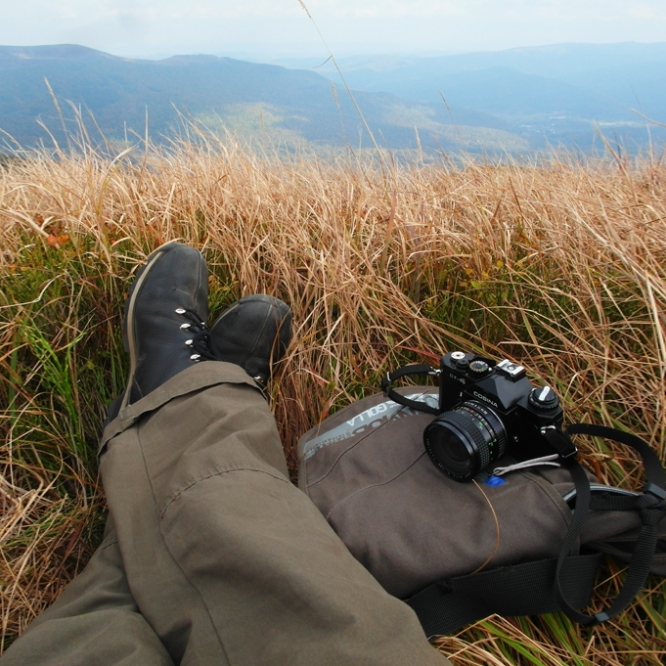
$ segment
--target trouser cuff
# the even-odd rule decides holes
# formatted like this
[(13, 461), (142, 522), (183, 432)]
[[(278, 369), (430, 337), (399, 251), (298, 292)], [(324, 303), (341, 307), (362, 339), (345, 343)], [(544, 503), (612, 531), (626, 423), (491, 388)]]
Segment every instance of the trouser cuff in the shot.
[(242, 384), (250, 386), (260, 391), (259, 387), (245, 371), (239, 366), (231, 363), (214, 361), (208, 361), (196, 364), (174, 376), (149, 394), (138, 401), (120, 410), (119, 414), (104, 427), (98, 450), (99, 456), (107, 442), (136, 423), (142, 415), (157, 410), (172, 399), (219, 384)]

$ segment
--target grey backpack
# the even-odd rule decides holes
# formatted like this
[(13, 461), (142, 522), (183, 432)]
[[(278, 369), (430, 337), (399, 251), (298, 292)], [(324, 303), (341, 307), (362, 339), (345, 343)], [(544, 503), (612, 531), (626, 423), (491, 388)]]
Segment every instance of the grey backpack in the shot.
[[(533, 615), (562, 610), (575, 621), (590, 626), (615, 616), (629, 605), (651, 572), (666, 575), (666, 497), (664, 471), (655, 453), (639, 438), (608, 428), (578, 424), (556, 434), (564, 440), (577, 433), (619, 441), (639, 451), (644, 463), (648, 484), (638, 492), (603, 486), (572, 458), (558, 466), (546, 465), (511, 471), (514, 460), (506, 456), (496, 463), (510, 470), (502, 476), (489, 472), (465, 484), (441, 474), (424, 450), (423, 431), (435, 418), (439, 389), (432, 387), (413, 387), (387, 391), (394, 399), (380, 393), (349, 405), (306, 433), (298, 443), (300, 489), (306, 492), (350, 550), (388, 592), (403, 599), (414, 608), (428, 636), (450, 633), (467, 624), (490, 615)], [(630, 563), (624, 585), (611, 607), (590, 616), (577, 610), (589, 606), (598, 568), (604, 553)]]

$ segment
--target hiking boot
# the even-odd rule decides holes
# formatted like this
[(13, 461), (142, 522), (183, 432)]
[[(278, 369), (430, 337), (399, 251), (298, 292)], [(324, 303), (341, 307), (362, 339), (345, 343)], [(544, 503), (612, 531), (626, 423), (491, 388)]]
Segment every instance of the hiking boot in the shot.
[(147, 395), (177, 374), (200, 361), (217, 359), (210, 343), (210, 334), (204, 329), (208, 311), (208, 275), (205, 260), (199, 251), (177, 242), (172, 242), (162, 246), (150, 255), (132, 285), (124, 307), (123, 334), (125, 349), (130, 355), (130, 370), (127, 386), (118, 410), (132, 404)]
[(220, 360), (240, 365), (261, 387), (265, 387), (271, 375), (272, 368), (284, 355), (291, 340), (292, 313), (288, 305), (276, 298), (265, 295), (253, 295), (242, 298), (224, 311), (216, 320), (210, 330), (210, 335), (215, 350)]

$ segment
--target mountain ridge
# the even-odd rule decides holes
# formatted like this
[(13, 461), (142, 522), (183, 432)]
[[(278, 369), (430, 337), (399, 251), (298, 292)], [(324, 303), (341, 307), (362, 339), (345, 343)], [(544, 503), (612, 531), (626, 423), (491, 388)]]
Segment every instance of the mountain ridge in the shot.
[[(524, 47), (506, 50), (424, 57), (360, 56), (338, 59), (349, 86), (366, 91), (384, 90), (400, 96), (432, 104), (443, 96), (451, 104), (490, 113), (504, 120), (513, 132), (528, 137), (534, 146), (560, 142), (585, 146), (599, 124), (620, 128), (620, 140), (643, 146), (648, 138), (645, 124), (635, 109), (656, 120), (666, 122), (666, 42), (647, 43), (626, 42), (614, 44), (559, 44), (536, 47)], [(332, 64), (317, 62), (317, 71), (337, 83), (340, 77)], [(287, 66), (306, 66), (308, 61), (276, 61)]]
[[(560, 144), (585, 150), (593, 144), (599, 125), (611, 128), (618, 141), (640, 147), (646, 140), (645, 122), (631, 110), (636, 107), (648, 116), (666, 115), (666, 42), (643, 45), (628, 43), (616, 45), (567, 44), (425, 58), (359, 57), (339, 60), (358, 103), (378, 142), (393, 150), (523, 152)], [(29, 47), (0, 45), (0, 128), (27, 147), (50, 138), (36, 120), (46, 123), (58, 142), (64, 139), (50, 89), (60, 102), (68, 126), (76, 128), (76, 110), (90, 111), (106, 138), (123, 142), (133, 133), (144, 135), (146, 114), (153, 141), (167, 141), (182, 129), (183, 118), (207, 123), (214, 132), (232, 131), (251, 140), (266, 139), (266, 118), (274, 134), (296, 146), (372, 146), (372, 141), (330, 62), (314, 70), (291, 68), (277, 62), (259, 63), (206, 54), (178, 55), (160, 60), (135, 59), (116, 56), (74, 44)]]
[[(219, 116), (222, 122), (228, 110), (236, 111), (239, 104), (254, 106), (264, 104), (279, 112), (273, 115), (285, 117), (276, 124), (301, 136), (305, 142), (329, 145), (343, 145), (348, 137), (357, 145), (359, 133), (365, 136), (360, 145), (372, 145), (354, 105), (342, 91), (334, 93), (329, 80), (314, 72), (205, 55), (179, 56), (157, 61), (127, 59), (72, 45), (45, 47), (0, 47), (0, 127), (22, 144), (32, 145), (45, 138), (45, 133), (33, 120), (40, 117), (51, 126), (58, 139), (60, 130), (49, 86), (73, 121), (65, 101), (90, 111), (106, 135), (121, 140), (128, 127), (141, 135), (147, 108), (153, 137), (157, 140), (173, 131), (185, 114), (192, 118)], [(414, 149), (418, 142), (415, 135), (419, 127), (401, 125), (393, 110), (407, 108), (415, 112), (424, 105), (384, 92), (370, 93), (356, 92), (356, 98), (375, 134), (391, 149)], [(457, 110), (458, 123), (470, 127), (484, 127), (482, 148), (504, 150), (504, 144), (527, 148), (526, 142), (508, 132), (503, 121), (488, 114)], [(452, 122), (442, 104), (428, 109), (429, 120), (420, 141), (429, 149), (443, 144), (447, 148), (476, 147), (478, 140), (461, 147), (447, 128)], [(497, 133), (496, 141), (489, 140), (488, 128)]]

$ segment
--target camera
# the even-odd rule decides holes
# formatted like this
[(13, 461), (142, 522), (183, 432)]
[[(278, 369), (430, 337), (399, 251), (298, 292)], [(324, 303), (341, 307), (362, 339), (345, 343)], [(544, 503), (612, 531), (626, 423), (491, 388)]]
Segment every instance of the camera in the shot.
[(544, 434), (548, 428), (561, 429), (563, 414), (558, 397), (549, 386), (533, 386), (526, 375), (525, 368), (506, 359), (499, 362), (478, 355), (456, 351), (441, 357), (439, 372), (439, 407), (437, 416), (424, 430), (424, 442), (427, 453), (438, 469), (457, 480), (464, 481), (474, 477), (507, 453), (520, 461), (554, 453), (554, 449)]

